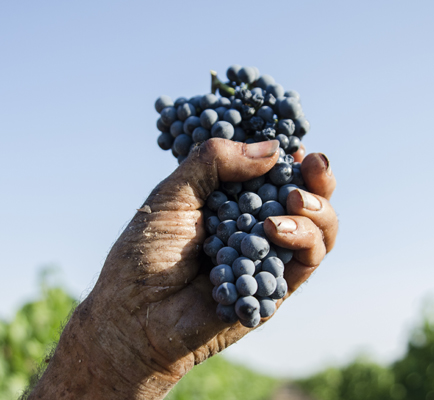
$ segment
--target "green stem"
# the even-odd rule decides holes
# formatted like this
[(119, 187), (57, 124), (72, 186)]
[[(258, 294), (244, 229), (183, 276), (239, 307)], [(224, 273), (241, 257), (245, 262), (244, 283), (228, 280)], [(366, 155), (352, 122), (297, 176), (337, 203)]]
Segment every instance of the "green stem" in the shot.
[(217, 76), (217, 72), (212, 70), (210, 71), (211, 75), (211, 93), (215, 94), (217, 89), (219, 89), (220, 93), (222, 91), (226, 92), (229, 96), (231, 96), (235, 94), (235, 89), (227, 85), (220, 81), (220, 80)]

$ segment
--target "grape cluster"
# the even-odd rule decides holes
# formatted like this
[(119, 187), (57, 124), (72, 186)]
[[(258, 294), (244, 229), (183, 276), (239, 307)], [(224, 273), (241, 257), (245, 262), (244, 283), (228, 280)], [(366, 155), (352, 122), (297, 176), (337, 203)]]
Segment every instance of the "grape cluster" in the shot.
[[(267, 174), (243, 183), (225, 182), (208, 197), (206, 205), (203, 209), (209, 236), (204, 242), (203, 250), (212, 260), (215, 266), (210, 273), (210, 279), (214, 286), (212, 294), (217, 304), (217, 315), (223, 322), (232, 323), (238, 322), (247, 327), (256, 327), (261, 319), (272, 315), (276, 309), (276, 302), (287, 294), (287, 283), (283, 277), (284, 265), (291, 260), (293, 252), (270, 243), (264, 231), (264, 222), (268, 217), (286, 215), (286, 200), (289, 193), (296, 188), (305, 189), (300, 166), (292, 156), (300, 147), (302, 137), (308, 132), (310, 126), (301, 108), (299, 94), (294, 91), (286, 91), (269, 75), (260, 75), (257, 68), (232, 65), (227, 71), (228, 82), (222, 83), (212, 70), (212, 93), (187, 99), (182, 97), (173, 102), (169, 96), (160, 96), (155, 103), (155, 107), (160, 116), (156, 126), (161, 132), (157, 142), (163, 150), (171, 149), (179, 164), (186, 158), (195, 145), (214, 137), (249, 143), (276, 139), (280, 142), (278, 162)], [(221, 97), (216, 96), (217, 90)]]
[(283, 277), (284, 265), (292, 259), (293, 251), (275, 245), (271, 245), (266, 236), (263, 225), (268, 217), (286, 215), (286, 200), (289, 193), (298, 188), (305, 189), (300, 169), (301, 164), (294, 161), (292, 156), (286, 155), (267, 174), (243, 183), (222, 183), (219, 190), (215, 191), (208, 197), (204, 211), (206, 231), (210, 236), (204, 241), (203, 250), (212, 260), (215, 266), (211, 271), (210, 278), (214, 286), (213, 297), (218, 304), (217, 315), (223, 321), (229, 323), (240, 321), (244, 326), (253, 327), (259, 324), (260, 318), (271, 316), (276, 309), (275, 302), (287, 294), (287, 284)]
[[(279, 140), (282, 151), (282, 155), (295, 153), (299, 148), (301, 138), (308, 132), (310, 125), (304, 115), (300, 102), (300, 95), (294, 90), (285, 91), (270, 75), (260, 75), (258, 69), (254, 67), (242, 67), (238, 65), (232, 65), (227, 71), (228, 82), (222, 83), (217, 77), (215, 72), (211, 70), (212, 80), (212, 93), (196, 96), (189, 99), (180, 96), (175, 102), (168, 96), (160, 96), (155, 103), (155, 109), (160, 115), (157, 121), (157, 128), (161, 132), (157, 141), (159, 146), (164, 150), (171, 150), (180, 163), (184, 160), (195, 145), (214, 137), (227, 139), (239, 142), (252, 143), (275, 139)], [(217, 90), (220, 96), (216, 95)]]

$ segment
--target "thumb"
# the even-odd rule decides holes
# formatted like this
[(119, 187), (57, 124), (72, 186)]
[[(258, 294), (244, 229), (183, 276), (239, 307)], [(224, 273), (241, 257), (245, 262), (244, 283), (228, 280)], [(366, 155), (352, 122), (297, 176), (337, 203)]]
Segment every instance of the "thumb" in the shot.
[(209, 194), (219, 186), (219, 181), (243, 182), (262, 175), (269, 171), (277, 161), (279, 154), (277, 150), (279, 146), (279, 142), (275, 140), (249, 144), (217, 138), (213, 138), (196, 147), (175, 171), (155, 188), (144, 204), (150, 207), (152, 211), (189, 210), (201, 208)]

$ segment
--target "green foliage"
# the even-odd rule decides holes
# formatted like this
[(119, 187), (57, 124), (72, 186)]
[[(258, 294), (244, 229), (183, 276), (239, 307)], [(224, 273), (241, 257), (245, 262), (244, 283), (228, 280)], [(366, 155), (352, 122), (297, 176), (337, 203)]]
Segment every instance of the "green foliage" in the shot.
[(48, 274), (44, 270), (41, 275), (40, 290), (40, 296), (38, 300), (24, 305), (16, 314), (14, 319), (10, 322), (0, 321), (0, 400), (9, 400), (17, 397), (28, 384), (31, 377), (37, 369), (38, 365), (49, 352), (55, 341), (57, 341), (61, 325), (68, 315), (75, 304), (75, 300), (59, 287), (55, 287), (48, 285)]
[(209, 359), (202, 364), (197, 366), (181, 380), (167, 398), (169, 400), (260, 400), (269, 399), (279, 381), (273, 378), (265, 376), (255, 373), (244, 367), (233, 364), (227, 361), (219, 355)]

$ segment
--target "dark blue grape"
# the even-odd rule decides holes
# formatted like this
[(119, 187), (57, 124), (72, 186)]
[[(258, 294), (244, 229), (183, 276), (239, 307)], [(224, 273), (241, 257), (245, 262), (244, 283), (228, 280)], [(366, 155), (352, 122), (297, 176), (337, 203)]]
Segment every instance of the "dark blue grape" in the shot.
[(191, 136), (193, 132), (196, 128), (200, 126), (200, 118), (196, 116), (189, 116), (184, 122), (184, 127), (183, 125), (184, 131), (184, 133), (190, 136)]
[(157, 140), (157, 142), (160, 148), (164, 150), (168, 150), (171, 149), (174, 139), (170, 133), (164, 133), (164, 132), (160, 134)]
[(292, 259), (293, 255), (293, 251), (279, 246), (274, 245), (277, 255), (277, 257), (282, 260), (283, 263), (286, 264)]
[(243, 101), (240, 99), (237, 98), (232, 101), (232, 108), (237, 110), (240, 111), (242, 110), (243, 105)]
[(200, 102), (202, 97), (200, 94), (189, 99), (188, 101), (191, 105), (192, 103), (196, 109), (196, 114), (198, 110), (201, 109)]
[(211, 270), (210, 275), (210, 279), (213, 285), (218, 286), (225, 282), (235, 283), (235, 278), (232, 269), (229, 265), (221, 264), (223, 265), (218, 265)]
[(234, 135), (232, 138), (233, 141), (241, 142), (245, 142), (246, 139), (246, 135), (243, 129), (239, 127), (235, 127), (234, 134)]
[(211, 135), (210, 136), (210, 131), (202, 127), (198, 127), (193, 131), (192, 138), (195, 143), (199, 143), (207, 140), (210, 139)]
[(253, 234), (249, 234), (241, 241), (241, 251), (244, 256), (249, 258), (253, 260), (260, 260), (264, 258), (269, 253), (270, 247), (268, 240), (263, 237)]
[(264, 203), (271, 200), (278, 200), (278, 188), (274, 185), (267, 183), (266, 183), (259, 188), (258, 193), (259, 197), (261, 197), (263, 203)]
[(189, 117), (192, 116), (196, 115), (196, 110), (194, 106), (192, 104), (188, 103), (184, 103), (184, 104), (178, 107), (177, 110), (177, 116), (179, 120), (184, 121)]
[(290, 119), (280, 119), (277, 126), (277, 131), (279, 134), (283, 134), (286, 136), (292, 136), (295, 130), (295, 126), (294, 122)]
[(213, 137), (227, 139), (231, 139), (234, 135), (234, 126), (228, 122), (226, 121), (217, 121), (213, 126), (211, 130), (211, 136)]
[(233, 304), (237, 301), (238, 295), (237, 289), (235, 285), (229, 282), (225, 282), (220, 285), (217, 288), (215, 296), (218, 302), (223, 305), (227, 306)]
[(225, 220), (218, 225), (216, 234), (219, 239), (224, 243), (227, 244), (228, 242), (229, 237), (236, 232), (237, 232), (237, 229), (236, 222), (232, 220)]
[(168, 96), (163, 95), (158, 98), (157, 99), (155, 103), (155, 108), (158, 113), (161, 113), (164, 108), (173, 106), (174, 104), (172, 100), (169, 96)]
[(181, 97), (177, 99), (176, 98), (174, 105), (175, 108), (177, 108), (188, 102), (188, 101), (185, 97)]
[(257, 221), (255, 217), (249, 213), (245, 213), (241, 215), (240, 215), (237, 220), (237, 227), (242, 231), (246, 232), (250, 232), (250, 231), (256, 223)]
[(216, 108), (218, 105), (218, 97), (213, 94), (207, 94), (203, 96), (202, 97), (200, 101), (200, 107), (204, 110), (210, 108)]
[(255, 273), (256, 269), (255, 265), (253, 261), (246, 257), (240, 257), (236, 259), (235, 259), (232, 265), (233, 272), (235, 277), (239, 277), (242, 275), (252, 275)]
[(238, 73), (242, 67), (239, 65), (235, 64), (231, 66), (230, 66), (226, 72), (226, 75), (227, 77), (230, 81), (239, 83), (240, 81), (238, 77)]
[(243, 120), (249, 120), (255, 113), (255, 108), (247, 105), (243, 105), (240, 112)]
[(301, 145), (300, 139), (296, 136), (291, 136), (289, 139), (288, 147), (287, 147), (286, 151), (291, 154), (292, 154), (299, 150), (299, 149)]
[(291, 183), (299, 187), (304, 186), (304, 180), (300, 169), (294, 169), (293, 167), (293, 177), (291, 181)]
[(286, 207), (287, 199), (288, 196), (291, 191), (294, 190), (298, 189), (298, 187), (296, 185), (292, 184), (288, 184), (283, 186), (279, 189), (279, 191), (278, 200), (281, 205), (285, 207)]
[(283, 277), (284, 271), (284, 263), (277, 257), (267, 257), (267, 259), (263, 260), (262, 263), (262, 270), (265, 271), (270, 272), (275, 278), (282, 277)]
[(184, 132), (183, 123), (184, 122), (177, 120), (170, 126), (170, 131), (171, 135), (175, 138), (181, 134), (185, 133)]
[(265, 90), (266, 90), (267, 86), (275, 84), (275, 81), (273, 77), (269, 75), (265, 74), (261, 76), (260, 76), (256, 83), (257, 86)]
[(256, 73), (254, 69), (251, 67), (243, 67), (237, 72), (237, 76), (240, 81), (245, 83), (250, 84), (254, 82), (256, 77)]
[(271, 295), (275, 290), (277, 286), (276, 278), (270, 273), (265, 271), (263, 271), (258, 273), (255, 277), (255, 278), (258, 284), (257, 295), (257, 296), (266, 297)]
[(172, 152), (172, 154), (176, 159), (179, 155), (173, 147), (173, 145), (171, 150)]
[(158, 130), (162, 132), (166, 133), (171, 130), (162, 122), (161, 117), (157, 119), (157, 124), (156, 122), (157, 128)]
[(310, 124), (304, 117), (300, 117), (294, 120), (295, 126), (295, 130), (294, 135), (301, 139), (309, 130), (310, 128)]
[(255, 81), (257, 81), (259, 79), (260, 75), (259, 69), (256, 67), (251, 67), (255, 72)]
[(286, 149), (288, 148), (289, 144), (289, 140), (290, 140), (286, 135), (282, 134), (278, 134), (276, 137), (276, 138), (279, 142), (281, 148), (285, 150)]
[(227, 110), (227, 108), (225, 107), (217, 107), (215, 110), (218, 116), (218, 120), (222, 120), (224, 119), (224, 115)]
[(275, 249), (273, 248), (275, 247), (270, 246), (270, 249), (267, 255), (263, 260), (262, 258), (262, 262), (263, 262), (269, 258), (272, 257), (277, 257), (277, 253)]
[(265, 238), (266, 236), (263, 225), (264, 225), (264, 222), (262, 220), (261, 222), (257, 222), (253, 227), (250, 232), (252, 234), (254, 234)]
[(280, 299), (284, 297), (287, 294), (288, 288), (286, 280), (283, 277), (279, 277), (275, 279), (277, 283), (275, 291), (270, 295), (270, 298), (275, 299)]
[(259, 325), (260, 321), (260, 314), (257, 314), (246, 320), (240, 318), (239, 320), (242, 325), (249, 328), (253, 328)]
[(207, 205), (209, 209), (215, 212), (217, 212), (218, 208), (229, 199), (227, 197), (223, 192), (219, 191), (215, 191), (211, 193), (207, 199)]
[(173, 107), (167, 107), (162, 110), (160, 120), (161, 118), (161, 122), (168, 127), (170, 127), (172, 123), (176, 121), (177, 117), (177, 113), (175, 108)]
[(217, 227), (221, 222), (217, 216), (211, 216), (206, 219), (206, 224), (205, 224), (207, 232), (212, 235), (215, 234), (216, 234)]
[(216, 257), (217, 254), (220, 249), (224, 247), (224, 244), (216, 235), (212, 235), (205, 240), (203, 247), (204, 252), (211, 258)]
[(232, 124), (234, 127), (240, 124), (242, 120), (242, 118), (240, 112), (234, 109), (228, 109), (225, 113), (223, 119), (228, 122)]
[(264, 203), (259, 214), (259, 219), (263, 221), (269, 217), (273, 216), (277, 216), (284, 215), (285, 211), (283, 207), (279, 202), (272, 200), (271, 200)]
[(258, 299), (260, 306), (260, 316), (263, 318), (269, 317), (274, 314), (276, 310), (276, 306), (274, 301), (268, 297), (262, 297)]
[(262, 96), (264, 95), (264, 90), (259, 87), (254, 87), (256, 88), (251, 89), (252, 97), (254, 94), (258, 94)]
[(238, 292), (241, 296), (252, 296), (256, 293), (258, 286), (256, 279), (252, 276), (247, 274), (240, 276), (236, 281), (236, 288)]
[(299, 117), (302, 113), (302, 109), (299, 103), (296, 98), (292, 97), (288, 97), (279, 102), (279, 111), (282, 118), (290, 119), (294, 119)]
[(235, 314), (235, 309), (234, 305), (225, 306), (221, 304), (218, 304), (216, 309), (216, 313), (219, 319), (223, 322), (230, 324), (232, 324), (238, 321), (238, 317), (236, 313)]
[(288, 90), (290, 91), (286, 91), (284, 94), (285, 97), (291, 97), (296, 98), (299, 103), (300, 101), (300, 96), (298, 92), (294, 90)]
[(217, 105), (218, 107), (222, 107), (229, 108), (231, 107), (231, 100), (228, 98), (224, 97), (220, 97), (218, 100)]
[(257, 315), (259, 315), (259, 301), (255, 297), (251, 296), (247, 296), (243, 297), (240, 297), (235, 304), (235, 311), (239, 318), (244, 320), (248, 320)]
[(292, 166), (286, 163), (276, 163), (273, 167), (269, 172), (269, 177), (272, 183), (276, 185), (277, 186), (281, 186), (287, 184), (291, 181), (292, 175)]
[(238, 231), (236, 232), (234, 232), (229, 238), (227, 243), (228, 245), (229, 246), (235, 249), (238, 253), (239, 254), (241, 254), (241, 242), (247, 234), (246, 232)]
[(264, 103), (264, 96), (260, 94), (256, 93), (252, 93), (252, 97), (248, 100), (248, 103), (254, 107), (256, 109), (260, 108)]
[(273, 84), (269, 84), (265, 89), (267, 93), (271, 93), (275, 98), (282, 97), (284, 94), (284, 90), (282, 86), (279, 84), (275, 83)]
[(234, 196), (241, 192), (242, 188), (242, 183), (240, 182), (222, 182), (221, 186), (223, 191), (227, 194), (233, 196)]
[(216, 111), (212, 109), (206, 109), (201, 113), (200, 118), (200, 122), (203, 128), (210, 130), (214, 124), (218, 121), (218, 115)]
[(265, 183), (265, 175), (263, 175), (256, 178), (243, 182), (243, 186), (244, 190), (251, 192), (257, 192), (261, 186)]
[(272, 93), (266, 93), (264, 97), (264, 105), (271, 107), (274, 111), (274, 108), (276, 104), (276, 97), (271, 94)]
[(222, 204), (219, 208), (217, 212), (218, 216), (221, 221), (229, 220), (237, 220), (237, 219), (241, 214), (239, 206), (236, 202), (232, 201), (226, 201), (226, 202)]
[(239, 256), (238, 252), (233, 248), (231, 247), (222, 247), (218, 252), (216, 258), (218, 264), (223, 264), (232, 265), (232, 264)]
[(269, 122), (273, 122), (274, 120), (274, 110), (270, 107), (266, 105), (258, 109), (257, 114), (258, 117), (261, 117), (264, 121)]
[(249, 121), (250, 129), (253, 130), (257, 131), (262, 130), (263, 127), (265, 123), (263, 119), (262, 118), (258, 116), (253, 116)]
[(188, 135), (185, 134), (181, 134), (174, 139), (173, 146), (177, 153), (181, 156), (187, 156), (190, 150), (190, 147), (193, 143), (192, 138)]
[(262, 201), (260, 197), (256, 194), (252, 192), (247, 192), (240, 196), (238, 204), (239, 208), (242, 214), (246, 213), (254, 215), (256, 215), (260, 212), (262, 205)]

